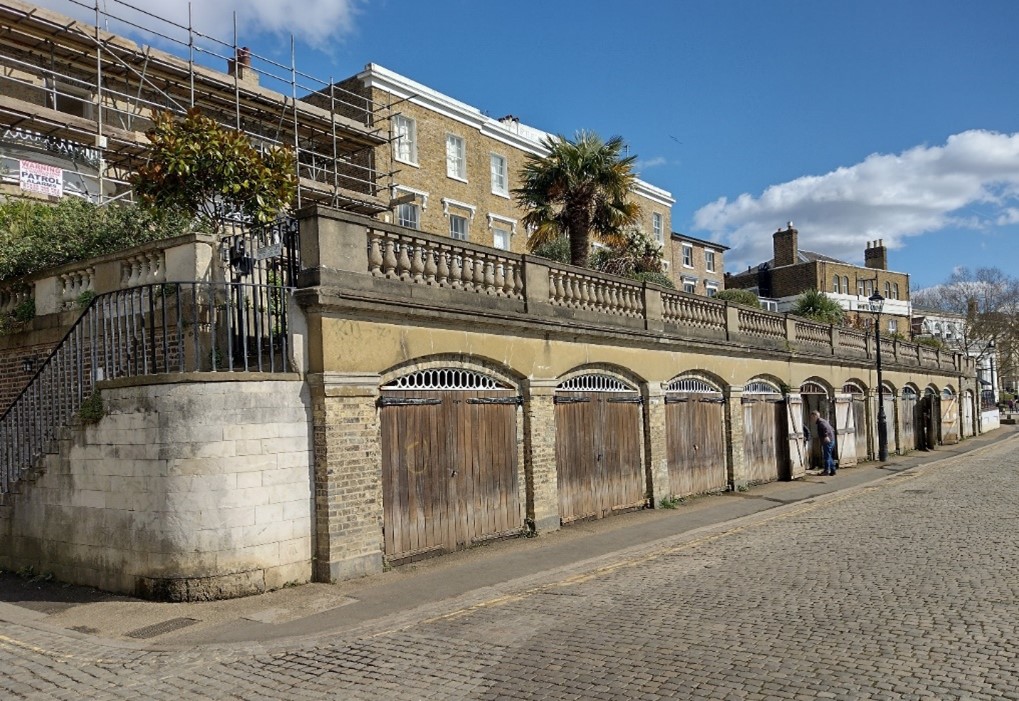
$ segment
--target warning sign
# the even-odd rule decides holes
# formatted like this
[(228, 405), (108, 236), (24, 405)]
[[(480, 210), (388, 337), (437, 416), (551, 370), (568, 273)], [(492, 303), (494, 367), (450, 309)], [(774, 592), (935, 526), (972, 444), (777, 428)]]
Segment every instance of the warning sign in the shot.
[(63, 171), (60, 167), (41, 164), (30, 161), (20, 160), (20, 186), (22, 190), (59, 197), (63, 196)]

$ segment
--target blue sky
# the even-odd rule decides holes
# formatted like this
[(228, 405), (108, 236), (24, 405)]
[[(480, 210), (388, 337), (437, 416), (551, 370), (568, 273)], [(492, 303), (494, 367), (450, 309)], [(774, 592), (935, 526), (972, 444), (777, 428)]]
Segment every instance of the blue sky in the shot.
[[(791, 219), (799, 230), (801, 247), (860, 263), (865, 242), (880, 238), (890, 247), (890, 268), (911, 274), (914, 289), (944, 281), (957, 266), (995, 266), (1019, 275), (1019, 165), (1019, 3), (1014, 0), (881, 0), (714, 0), (622, 2), (558, 0), (499, 3), (463, 0), (226, 0), (194, 4), (196, 26), (214, 36), (232, 37), (232, 10), (237, 9), (241, 43), (289, 65), (291, 32), (296, 37), (299, 69), (322, 78), (346, 78), (373, 61), (497, 116), (511, 113), (537, 128), (570, 135), (581, 128), (623, 137), (640, 160), (640, 176), (674, 195), (673, 230), (731, 245), (725, 265), (732, 272), (771, 257), (771, 233)], [(134, 0), (154, 12), (186, 19), (186, 4), (176, 0)], [(46, 0), (46, 5), (71, 14), (67, 0)]]

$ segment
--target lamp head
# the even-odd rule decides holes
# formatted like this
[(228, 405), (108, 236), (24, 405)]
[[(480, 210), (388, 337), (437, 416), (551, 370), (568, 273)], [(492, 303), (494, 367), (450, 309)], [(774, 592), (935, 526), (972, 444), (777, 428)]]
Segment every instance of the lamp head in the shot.
[(870, 310), (879, 314), (882, 312), (885, 299), (880, 293), (875, 292), (874, 294), (869, 297)]

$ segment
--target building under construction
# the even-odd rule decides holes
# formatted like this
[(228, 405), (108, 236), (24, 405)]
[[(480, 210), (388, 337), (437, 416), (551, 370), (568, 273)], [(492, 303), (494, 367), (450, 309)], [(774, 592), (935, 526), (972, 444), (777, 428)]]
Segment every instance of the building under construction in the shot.
[[(287, 146), (295, 150), (299, 182), (295, 206), (319, 203), (371, 215), (386, 209), (380, 195), (388, 195), (386, 177), (375, 172), (374, 149), (388, 140), (388, 133), (373, 126), (375, 110), (370, 100), (298, 71), (292, 47), (289, 67), (253, 53), (237, 40), (223, 41), (114, 0), (91, 6), (67, 0), (68, 12), (78, 15), (95, 14), (90, 23), (15, 0), (0, 1), (0, 193), (45, 197), (79, 195), (100, 203), (131, 198), (130, 177), (145, 160), (153, 112), (167, 110), (182, 115), (195, 106), (224, 125), (246, 132), (258, 147)], [(111, 26), (154, 36), (164, 50), (143, 46), (102, 29)], [(301, 98), (315, 93), (314, 104)]]

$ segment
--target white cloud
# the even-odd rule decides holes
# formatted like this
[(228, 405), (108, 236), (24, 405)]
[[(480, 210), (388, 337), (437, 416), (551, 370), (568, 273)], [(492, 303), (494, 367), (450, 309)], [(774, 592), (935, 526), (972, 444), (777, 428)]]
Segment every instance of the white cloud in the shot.
[(860, 261), (866, 242), (881, 238), (891, 249), (900, 246), (905, 238), (952, 227), (979, 229), (1016, 223), (1019, 203), (1019, 135), (973, 130), (950, 136), (944, 145), (915, 147), (899, 154), (873, 154), (860, 163), (818, 176), (806, 176), (768, 188), (757, 197), (744, 193), (731, 202), (724, 197), (699, 209), (694, 216), (695, 229), (706, 230), (732, 247), (726, 261), (734, 271), (772, 258), (772, 233), (792, 220), (799, 231), (799, 247), (850, 261)]
[[(234, 27), (233, 12), (237, 13), (238, 44), (243, 45), (262, 35), (288, 37), (292, 33), (299, 41), (320, 49), (328, 49), (330, 44), (352, 31), (361, 0), (208, 0), (192, 3), (192, 25), (197, 32), (232, 44)], [(112, 32), (137, 38), (147, 43), (159, 44), (165, 41), (158, 34), (187, 41), (188, 4), (179, 0), (137, 0), (131, 4), (150, 14), (182, 26), (184, 30), (170, 26), (114, 0), (103, 0), (99, 5), (111, 17), (108, 22), (101, 14), (100, 25)], [(65, 0), (36, 0), (36, 4), (94, 24), (95, 12)], [(131, 27), (112, 18), (117, 18), (144, 27), (147, 31)], [(197, 44), (211, 44), (206, 40), (198, 39)], [(210, 46), (204, 47), (219, 52), (221, 48)]]
[(662, 156), (657, 156), (646, 160), (639, 160), (635, 162), (634, 169), (636, 172), (640, 172), (645, 169), (653, 168), (667, 164), (667, 159)]

